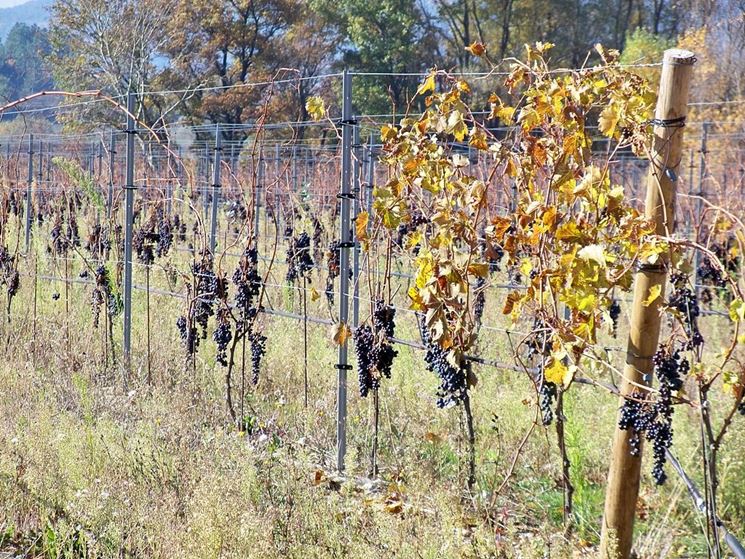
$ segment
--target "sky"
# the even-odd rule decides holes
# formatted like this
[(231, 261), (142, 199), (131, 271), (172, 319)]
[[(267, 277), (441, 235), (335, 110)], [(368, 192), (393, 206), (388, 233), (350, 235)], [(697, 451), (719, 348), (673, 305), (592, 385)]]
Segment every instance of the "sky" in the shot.
[(5, 8), (14, 6), (22, 4), (26, 2), (28, 0), (0, 0), (0, 8)]

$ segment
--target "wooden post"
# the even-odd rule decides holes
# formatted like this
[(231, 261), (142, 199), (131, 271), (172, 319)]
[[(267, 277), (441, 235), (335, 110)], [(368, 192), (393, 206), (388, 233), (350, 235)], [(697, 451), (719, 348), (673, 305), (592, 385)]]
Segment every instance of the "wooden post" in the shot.
[[(674, 230), (676, 184), (681, 157), (683, 128), (687, 111), (689, 85), (695, 58), (692, 52), (677, 49), (665, 50), (655, 117), (654, 142), (648, 177), (645, 214), (656, 222), (656, 234), (669, 236)], [(660, 329), (660, 305), (663, 298), (667, 274), (667, 259), (662, 257), (656, 263), (642, 262), (635, 277), (634, 296), (620, 404), (624, 396), (639, 389), (633, 385), (649, 385), (653, 368), (652, 358), (657, 348)], [(633, 433), (616, 428), (609, 471), (601, 538), (600, 558), (605, 559), (628, 559), (632, 548), (633, 527), (640, 480), (641, 453), (637, 456), (631, 456), (629, 442)], [(649, 306), (643, 305), (651, 290), (659, 285), (662, 294)]]

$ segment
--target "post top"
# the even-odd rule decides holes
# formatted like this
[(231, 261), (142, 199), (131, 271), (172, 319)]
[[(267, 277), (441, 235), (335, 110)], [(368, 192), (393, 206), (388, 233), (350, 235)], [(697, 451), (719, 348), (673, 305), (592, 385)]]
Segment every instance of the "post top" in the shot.
[(694, 53), (685, 49), (671, 48), (664, 51), (663, 65), (692, 65), (697, 61)]

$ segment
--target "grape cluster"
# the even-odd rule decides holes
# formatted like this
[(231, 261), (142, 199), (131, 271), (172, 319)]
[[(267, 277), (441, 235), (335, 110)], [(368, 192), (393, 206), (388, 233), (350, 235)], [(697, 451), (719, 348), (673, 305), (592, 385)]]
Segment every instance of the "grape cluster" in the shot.
[(609, 314), (612, 321), (612, 334), (614, 338), (617, 337), (618, 325), (618, 321), (620, 317), (621, 313), (621, 309), (620, 305), (616, 299), (613, 299), (609, 307)]
[(232, 334), (229, 313), (227, 308), (223, 308), (217, 313), (216, 322), (216, 326), (213, 332), (213, 339), (217, 345), (216, 361), (224, 367), (228, 367), (227, 348), (232, 338)]
[(0, 284), (5, 285), (7, 296), (7, 308), (10, 309), (11, 303), (13, 298), (17, 293), (20, 287), (20, 278), (14, 258), (10, 254), (6, 247), (0, 245)]
[(195, 354), (199, 344), (199, 337), (197, 328), (189, 322), (186, 316), (181, 316), (176, 320), (176, 325), (180, 335), (181, 340), (186, 349), (187, 355), (193, 355)]
[(156, 255), (159, 257), (163, 257), (167, 255), (172, 245), (174, 237), (170, 220), (168, 216), (164, 213), (162, 209), (159, 209), (157, 213), (158, 225), (157, 227), (158, 237), (156, 249)]
[(288, 268), (286, 276), (287, 283), (294, 283), (298, 277), (303, 277), (313, 268), (314, 264), (310, 250), (311, 239), (307, 232), (303, 232), (297, 237), (291, 240), (288, 249), (287, 258)]
[(132, 246), (135, 251), (138, 261), (148, 266), (153, 265), (155, 258), (154, 249), (159, 237), (155, 229), (154, 219), (149, 219), (139, 228), (135, 231), (132, 240)]
[(116, 291), (113, 285), (108, 268), (103, 265), (99, 265), (95, 271), (95, 285), (91, 295), (91, 302), (94, 328), (98, 328), (101, 308), (105, 303), (107, 309), (107, 313), (110, 318), (114, 317), (121, 312), (122, 304), (120, 296)]
[(395, 333), (395, 319), (396, 311), (395, 307), (386, 304), (382, 298), (376, 298), (373, 308), (373, 322), (376, 332), (384, 332), (385, 336), (389, 337), (393, 337)]
[(177, 233), (177, 237), (179, 242), (185, 242), (186, 240), (187, 227), (185, 221), (182, 221), (179, 215), (175, 214), (173, 217), (173, 230)]
[(103, 260), (111, 247), (108, 229), (103, 227), (100, 223), (96, 223), (90, 229), (85, 248), (94, 260)]
[(220, 297), (221, 293), (225, 298), (227, 291), (227, 286), (225, 280), (219, 280), (213, 270), (212, 256), (208, 253), (204, 253), (202, 259), (192, 265), (193, 282), (193, 300), (187, 315), (179, 317), (177, 321), (177, 327), (188, 356), (194, 355), (199, 345), (198, 327), (201, 327), (201, 338), (207, 338), (207, 328), (209, 317), (213, 315), (215, 299)]
[(473, 307), (474, 319), (477, 325), (481, 326), (484, 311), (485, 309), (485, 293), (486, 279), (482, 277), (476, 278), (474, 302)]
[(329, 305), (333, 307), (334, 301), (334, 279), (339, 276), (341, 260), (340, 251), (340, 241), (332, 241), (329, 246), (326, 252), (326, 258), (328, 269), (325, 288), (325, 294)]
[(539, 387), (539, 404), (541, 412), (542, 424), (546, 426), (550, 425), (553, 421), (554, 416), (552, 407), (553, 403), (557, 396), (557, 387), (555, 383), (547, 381), (544, 376)]
[(361, 397), (366, 397), (370, 390), (378, 390), (381, 378), (391, 378), (393, 362), (398, 353), (394, 348), (389, 338), (394, 336), (395, 330), (395, 308), (385, 303), (382, 299), (378, 298), (374, 301), (372, 326), (365, 324), (356, 329), (353, 337), (357, 362), (360, 393)]
[(448, 359), (448, 350), (443, 349), (437, 342), (433, 340), (424, 322), (424, 317), (420, 316), (419, 324), (421, 336), (425, 346), (425, 361), (428, 370), (436, 374), (440, 380), (440, 384), (437, 390), (437, 398), (436, 405), (440, 408), (445, 408), (460, 404), (465, 398), (467, 394), (467, 380), (470, 369), (470, 363), (465, 361), (458, 367), (452, 365)]
[(225, 212), (229, 220), (241, 223), (246, 221), (247, 217), (247, 212), (246, 208), (241, 201), (237, 200), (232, 200), (226, 203)]
[(685, 285), (686, 277), (681, 274), (674, 274), (671, 278), (674, 288), (668, 302), (669, 307), (676, 310), (681, 316), (686, 329), (688, 340), (686, 349), (695, 349), (699, 347), (703, 344), (704, 340), (698, 326), (698, 318), (700, 315), (700, 309), (697, 298), (693, 291)]
[(666, 460), (665, 451), (671, 447), (673, 438), (672, 421), (673, 409), (672, 404), (673, 394), (682, 388), (682, 377), (688, 374), (690, 367), (688, 360), (678, 351), (670, 351), (663, 347), (656, 352), (653, 358), (655, 373), (660, 385), (658, 398), (653, 402), (649, 401), (643, 393), (632, 393), (625, 401), (621, 409), (619, 428), (623, 430), (631, 430), (630, 449), (631, 454), (636, 456), (640, 453), (641, 435), (644, 434), (647, 440), (652, 443), (654, 460), (652, 474), (657, 484), (662, 485), (667, 477), (664, 468)]
[(267, 337), (258, 332), (250, 332), (248, 336), (250, 344), (252, 376), (252, 381), (255, 386), (258, 383), (260, 374), (260, 367), (261, 361), (266, 352), (266, 345)]
[(254, 300), (259, 294), (261, 289), (262, 279), (258, 271), (258, 250), (253, 246), (246, 246), (238, 265), (233, 275), (232, 280), (236, 288), (235, 305), (238, 310), (243, 321), (245, 322), (251, 319), (255, 316), (254, 307)]
[(52, 228), (50, 232), (51, 247), (49, 251), (56, 255), (65, 255), (73, 245), (63, 231), (64, 225), (63, 217), (62, 213), (58, 213), (55, 218)]
[(363, 398), (367, 396), (370, 390), (376, 390), (379, 386), (379, 379), (375, 373), (374, 369), (375, 355), (375, 339), (372, 328), (369, 325), (365, 324), (358, 327), (354, 332), (353, 339), (355, 352), (357, 360), (358, 375), (360, 395)]
[(407, 236), (415, 231), (421, 225), (428, 223), (429, 221), (420, 211), (414, 211), (408, 221), (399, 225), (396, 232), (397, 236), (395, 240), (395, 244), (400, 247), (404, 245), (405, 240)]

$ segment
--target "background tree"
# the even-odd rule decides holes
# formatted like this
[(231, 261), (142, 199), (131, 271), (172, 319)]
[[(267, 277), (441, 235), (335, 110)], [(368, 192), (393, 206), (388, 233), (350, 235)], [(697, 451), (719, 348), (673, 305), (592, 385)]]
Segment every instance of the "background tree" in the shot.
[(12, 27), (0, 49), (0, 95), (6, 100), (12, 100), (39, 91), (51, 88), (53, 82), (50, 70), (45, 58), (49, 53), (51, 48), (47, 32), (38, 26), (18, 23)]

